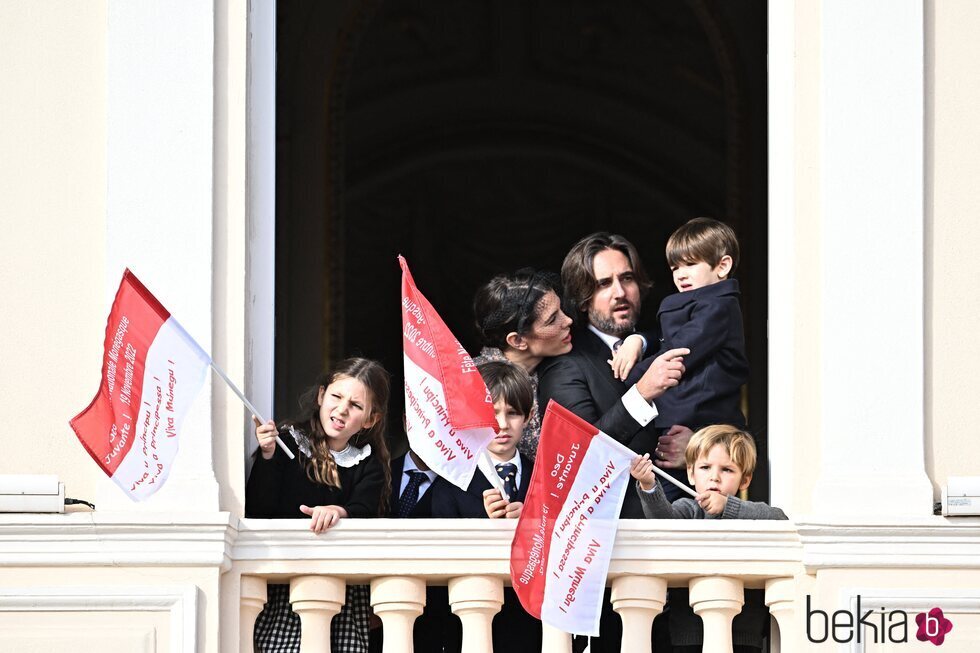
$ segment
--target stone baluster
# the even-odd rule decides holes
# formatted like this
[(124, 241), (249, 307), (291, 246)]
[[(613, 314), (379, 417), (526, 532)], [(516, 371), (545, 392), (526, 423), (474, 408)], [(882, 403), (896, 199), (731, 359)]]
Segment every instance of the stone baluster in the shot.
[(501, 608), (503, 601), (503, 583), (501, 579), (488, 576), (467, 576), (450, 579), (448, 586), (448, 594), (452, 612), (461, 618), (463, 632), (462, 653), (486, 653), (492, 650), (492, 621), (494, 616)]
[(421, 615), (425, 604), (426, 588), (425, 582), (423, 578), (395, 576), (377, 578), (371, 581), (371, 604), (375, 613), (382, 621), (384, 628), (384, 653), (413, 653), (413, 629), (416, 618)]
[(267, 601), (267, 581), (260, 577), (243, 575), (240, 579), (239, 645), (241, 653), (252, 653), (254, 649), (253, 631), (256, 619)]
[(572, 653), (572, 635), (546, 624), (542, 623), (542, 653)]
[(662, 612), (666, 599), (666, 581), (661, 578), (649, 576), (624, 576), (613, 579), (611, 587), (611, 601), (613, 608), (622, 618), (623, 632), (621, 647), (623, 651), (650, 653), (652, 625), (654, 618)]
[(346, 597), (346, 588), (345, 579), (319, 575), (307, 575), (292, 578), (290, 582), (290, 600), (293, 611), (299, 615), (301, 620), (301, 652), (330, 652), (330, 631), (332, 618), (340, 612)]
[(773, 651), (779, 651), (781, 642), (787, 642), (786, 647), (781, 650), (789, 650), (791, 642), (800, 642), (802, 635), (797, 628), (796, 601), (796, 583), (794, 578), (776, 578), (767, 580), (765, 588), (765, 602), (778, 626), (778, 639), (773, 639)]
[(735, 615), (739, 613), (744, 602), (743, 583), (740, 579), (720, 576), (694, 578), (690, 582), (690, 604), (694, 612), (702, 618), (704, 633), (703, 653), (732, 653), (732, 621)]

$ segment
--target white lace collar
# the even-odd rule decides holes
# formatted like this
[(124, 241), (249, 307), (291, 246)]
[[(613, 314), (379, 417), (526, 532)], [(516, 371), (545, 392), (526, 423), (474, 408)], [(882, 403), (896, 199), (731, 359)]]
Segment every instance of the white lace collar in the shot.
[(348, 468), (353, 467), (366, 458), (371, 455), (371, 445), (367, 444), (361, 449), (349, 443), (345, 449), (338, 452), (332, 452), (334, 459), (338, 466)]
[[(371, 448), (370, 444), (366, 444), (363, 448), (359, 448), (349, 443), (344, 450), (337, 452), (332, 452), (334, 459), (338, 466), (348, 468), (353, 467), (366, 458), (371, 455)], [(312, 452), (309, 439), (306, 434), (291, 425), (288, 429), (297, 445), (298, 449), (308, 458), (312, 458)]]

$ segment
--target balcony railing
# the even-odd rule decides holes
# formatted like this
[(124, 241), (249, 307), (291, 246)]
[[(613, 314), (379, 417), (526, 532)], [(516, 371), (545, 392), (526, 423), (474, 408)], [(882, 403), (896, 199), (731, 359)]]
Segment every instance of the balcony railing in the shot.
[[(307, 520), (241, 520), (231, 552), (231, 567), (224, 587), (238, 587), (240, 651), (252, 651), (252, 628), (266, 600), (266, 583), (289, 583), (292, 606), (302, 619), (302, 650), (329, 651), (329, 621), (342, 608), (346, 584), (370, 584), (372, 606), (384, 625), (384, 652), (412, 651), (412, 623), (423, 610), (426, 584), (448, 585), (451, 610), (462, 619), (464, 653), (484, 653), (492, 650), (490, 623), (502, 604), (504, 585), (509, 584), (509, 554), (515, 521), (498, 520), (345, 520), (329, 532), (318, 536), (309, 532)], [(621, 521), (609, 569), (612, 604), (623, 620), (623, 651), (651, 651), (650, 630), (653, 618), (663, 610), (667, 587), (689, 587), (692, 609), (704, 620), (705, 653), (731, 652), (731, 620), (741, 610), (744, 588), (762, 588), (783, 641), (800, 641), (795, 613), (798, 591), (795, 578), (803, 572), (801, 544), (796, 526), (789, 522), (703, 521)], [(543, 651), (561, 653), (571, 650), (571, 637), (545, 627)], [(778, 637), (774, 637), (772, 651), (778, 651)]]

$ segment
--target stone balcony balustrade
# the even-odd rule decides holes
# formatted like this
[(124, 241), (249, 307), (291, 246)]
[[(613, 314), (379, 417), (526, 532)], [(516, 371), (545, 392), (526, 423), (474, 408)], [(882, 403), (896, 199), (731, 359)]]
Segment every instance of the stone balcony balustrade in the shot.
[[(329, 532), (316, 537), (302, 520), (242, 520), (231, 554), (231, 568), (225, 575), (226, 587), (237, 587), (240, 596), (239, 627), (240, 651), (252, 651), (250, 633), (265, 600), (267, 583), (289, 583), (291, 600), (303, 623), (303, 650), (329, 651), (329, 623), (343, 603), (345, 583), (370, 585), (373, 609), (385, 625), (385, 653), (412, 651), (412, 622), (423, 610), (426, 584), (448, 585), (450, 605), (463, 624), (463, 652), (480, 653), (491, 651), (491, 621), (502, 605), (504, 585), (509, 584), (509, 551), (515, 523), (501, 520), (345, 520)], [(693, 610), (705, 621), (705, 653), (731, 652), (731, 619), (741, 610), (744, 588), (766, 589), (766, 601), (784, 637), (795, 642), (796, 575), (802, 572), (800, 539), (795, 525), (785, 522), (622, 521), (608, 572), (612, 603), (624, 622), (623, 651), (650, 651), (650, 628), (654, 617), (662, 611), (668, 587), (689, 586)], [(545, 627), (543, 650), (549, 653), (571, 652), (571, 636)]]
[[(265, 603), (268, 582), (289, 583), (307, 637), (321, 640), (306, 646), (320, 653), (327, 650), (329, 618), (341, 608), (346, 583), (370, 584), (375, 612), (384, 622), (386, 651), (410, 651), (412, 623), (422, 608), (427, 584), (448, 585), (453, 609), (463, 622), (466, 651), (490, 651), (490, 621), (500, 606), (503, 587), (509, 583), (509, 554), (514, 521), (346, 519), (321, 536), (310, 533), (307, 520), (249, 520), (223, 512), (182, 510), (173, 512), (143, 510), (80, 512), (50, 515), (0, 514), (0, 622), (6, 637), (35, 643), (41, 635), (55, 639), (129, 637), (126, 644), (99, 650), (223, 653), (250, 651), (255, 618)], [(612, 600), (625, 625), (624, 651), (648, 651), (650, 622), (663, 608), (666, 587), (686, 587), (706, 629), (706, 652), (730, 651), (729, 621), (741, 608), (743, 588), (763, 589), (774, 621), (771, 651), (805, 650), (805, 597), (823, 591), (820, 604), (826, 609), (849, 608), (847, 592), (880, 597), (880, 603), (914, 612), (940, 603), (966, 625), (979, 610), (972, 574), (980, 567), (980, 518), (951, 519), (935, 516), (900, 518), (868, 516), (860, 519), (807, 519), (788, 521), (637, 520), (620, 522), (609, 571)], [(566, 653), (568, 636), (545, 628), (545, 652)]]

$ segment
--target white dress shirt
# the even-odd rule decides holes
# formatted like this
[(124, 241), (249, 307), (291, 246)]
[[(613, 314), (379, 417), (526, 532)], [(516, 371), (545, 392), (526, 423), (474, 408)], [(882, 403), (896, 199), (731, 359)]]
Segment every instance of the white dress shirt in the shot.
[[(498, 461), (492, 458), (489, 454), (485, 456), (481, 455), (478, 461), (478, 467), (480, 471), (491, 484), (495, 488), (502, 484), (502, 480), (494, 467), (498, 464), (513, 463), (517, 469), (515, 479), (516, 488), (521, 488), (522, 468), (521, 458), (519, 452), (515, 452), (514, 458), (506, 461)], [(500, 482), (494, 482), (496, 478)]]
[[(420, 471), (409, 451), (405, 457), (400, 484), (399, 497), (403, 494), (412, 476), (406, 472), (415, 471)], [(420, 499), (433, 483), (437, 475), (433, 470), (423, 471), (427, 478), (421, 482), (419, 488), (418, 496)]]
[[(641, 426), (645, 426), (655, 419), (658, 415), (658, 411), (652, 401), (649, 402), (645, 400), (634, 385), (622, 396), (621, 400), (629, 413)], [(613, 346), (621, 339), (619, 337), (607, 334), (600, 331), (593, 325), (589, 323), (588, 328), (607, 344), (611, 354)]]

